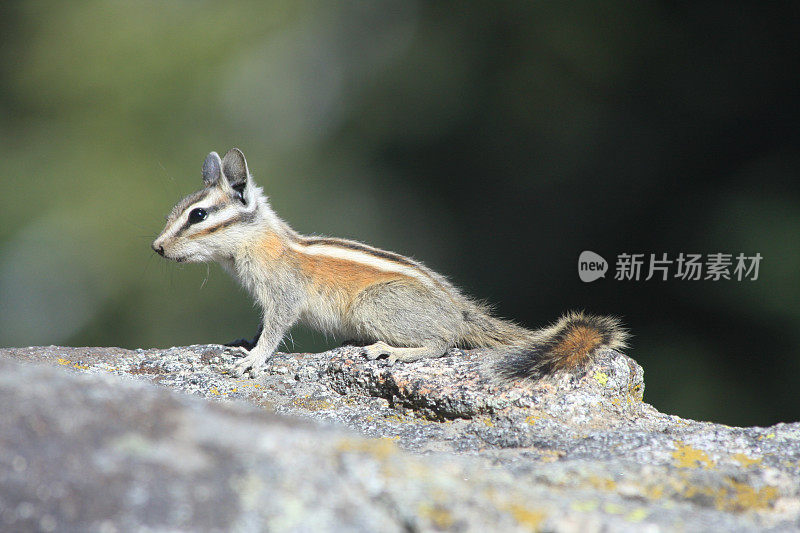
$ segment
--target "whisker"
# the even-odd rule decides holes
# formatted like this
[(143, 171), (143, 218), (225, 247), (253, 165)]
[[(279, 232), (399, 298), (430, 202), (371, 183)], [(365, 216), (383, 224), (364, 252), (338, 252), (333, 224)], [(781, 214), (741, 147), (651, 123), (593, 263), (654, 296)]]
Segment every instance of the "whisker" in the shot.
[(293, 351), (295, 345), (291, 330), (289, 331), (282, 340), (281, 343), (287, 351)]
[(206, 275), (201, 284), (200, 289), (201, 290), (203, 289), (207, 282), (209, 278), (210, 274), (210, 267), (208, 263), (206, 263)]

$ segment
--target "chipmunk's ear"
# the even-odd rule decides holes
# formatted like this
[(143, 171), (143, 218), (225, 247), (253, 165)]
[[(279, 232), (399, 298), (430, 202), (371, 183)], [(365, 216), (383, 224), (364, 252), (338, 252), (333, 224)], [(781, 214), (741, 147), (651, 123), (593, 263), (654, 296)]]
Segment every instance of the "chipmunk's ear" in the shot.
[(242, 190), (248, 183), (249, 172), (244, 154), (237, 148), (232, 148), (227, 152), (222, 160), (222, 166), (223, 172), (229, 183), (235, 189)]
[(205, 159), (202, 170), (203, 181), (206, 186), (212, 186), (218, 183), (222, 176), (222, 163), (218, 154), (212, 151)]

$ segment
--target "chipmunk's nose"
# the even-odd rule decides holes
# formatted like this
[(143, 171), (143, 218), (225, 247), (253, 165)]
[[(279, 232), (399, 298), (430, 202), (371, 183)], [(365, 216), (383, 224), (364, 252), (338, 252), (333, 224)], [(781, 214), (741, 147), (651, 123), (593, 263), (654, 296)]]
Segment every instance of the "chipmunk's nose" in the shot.
[(163, 257), (165, 253), (162, 245), (157, 245), (157, 243), (153, 242), (151, 246), (154, 251)]

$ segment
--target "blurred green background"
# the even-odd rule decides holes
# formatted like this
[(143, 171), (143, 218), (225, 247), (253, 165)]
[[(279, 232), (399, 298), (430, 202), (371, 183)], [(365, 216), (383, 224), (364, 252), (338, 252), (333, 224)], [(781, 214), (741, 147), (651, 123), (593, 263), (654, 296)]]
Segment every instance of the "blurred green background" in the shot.
[[(222, 342), (255, 334), (259, 317), (250, 300), (216, 265), (176, 265), (154, 255), (149, 247), (174, 201), (200, 187), (200, 168), (206, 153), (239, 146), (276, 210), (299, 231), (353, 238), (415, 257), (445, 274), (471, 294), (495, 303), (499, 313), (534, 328), (575, 307), (623, 316), (635, 336), (629, 353), (645, 367), (647, 400), (668, 413), (744, 426), (800, 419), (797, 383), (800, 372), (800, 189), (798, 3), (509, 2), (403, 2), (4, 2), (0, 8), (0, 151), (3, 163), (0, 220), (0, 345), (62, 344), (143, 347)], [(764, 257), (757, 281), (614, 281), (615, 256), (632, 253), (759, 253)], [(583, 249), (598, 252), (611, 262), (612, 273), (590, 285), (578, 281), (576, 259)], [(292, 351), (320, 350), (336, 342), (297, 328)]]

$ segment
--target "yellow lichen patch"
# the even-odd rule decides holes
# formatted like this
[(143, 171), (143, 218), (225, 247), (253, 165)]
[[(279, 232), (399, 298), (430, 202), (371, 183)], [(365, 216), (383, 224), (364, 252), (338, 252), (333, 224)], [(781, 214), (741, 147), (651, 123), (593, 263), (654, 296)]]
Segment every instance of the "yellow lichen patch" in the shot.
[(574, 511), (583, 512), (590, 512), (596, 510), (599, 506), (599, 502), (595, 500), (585, 500), (583, 501), (576, 501), (572, 502), (571, 507)]
[(259, 383), (255, 383), (251, 380), (237, 380), (236, 382), (241, 384), (236, 388), (232, 389), (231, 392), (233, 392), (240, 388), (252, 387), (257, 389), (262, 387)]
[(681, 492), (678, 492), (687, 499), (692, 499), (699, 495), (704, 496), (715, 496), (716, 492), (712, 488), (705, 486), (698, 486), (690, 484), (687, 484)]
[(90, 366), (79, 363), (73, 362), (67, 359), (63, 358), (58, 358), (57, 361), (58, 364), (64, 366), (71, 366), (76, 369), (81, 370), (85, 370), (90, 368)]
[(211, 394), (216, 395), (220, 395), (220, 393), (217, 387), (212, 387), (209, 391)]
[(409, 421), (406, 417), (399, 414), (390, 414), (392, 415), (384, 416), (385, 420), (400, 423), (407, 423), (414, 422), (413, 420)]
[(699, 497), (701, 502), (712, 501), (717, 510), (732, 512), (739, 512), (755, 510), (763, 510), (772, 507), (779, 496), (778, 489), (773, 486), (767, 486), (757, 489), (748, 484), (740, 482), (730, 477), (725, 477), (723, 486), (716, 486), (698, 485), (685, 481), (681, 486), (675, 485), (673, 487), (677, 493), (684, 498), (691, 500)]
[(596, 489), (608, 491), (615, 491), (617, 488), (617, 483), (613, 479), (596, 476), (590, 476), (587, 480), (590, 485)]
[(364, 440), (348, 439), (342, 439), (338, 441), (336, 448), (339, 452), (350, 453), (365, 453), (373, 456), (379, 459), (384, 459), (397, 453), (397, 447), (391, 439), (387, 438)]
[(546, 518), (546, 515), (543, 511), (535, 509), (530, 509), (524, 506), (517, 504), (509, 504), (508, 510), (515, 520), (521, 525), (535, 531), (539, 531), (543, 522)]
[(664, 491), (664, 487), (659, 485), (654, 485), (646, 488), (645, 491), (645, 496), (650, 499), (653, 500), (662, 498)]
[(607, 385), (609, 377), (606, 373), (599, 371), (594, 374), (594, 378), (600, 385), (604, 387)]
[(640, 522), (646, 518), (649, 513), (647, 509), (643, 508), (637, 508), (626, 515), (625, 519), (630, 522)]
[(624, 508), (620, 505), (612, 503), (607, 503), (603, 505), (603, 511), (609, 514), (621, 514), (624, 512)]
[(436, 529), (443, 530), (450, 529), (454, 523), (454, 518), (451, 512), (439, 505), (424, 502), (419, 505), (418, 510), (420, 516), (431, 521), (433, 525)]
[(770, 508), (778, 498), (778, 491), (776, 487), (772, 486), (766, 486), (757, 490), (749, 484), (739, 482), (731, 478), (727, 478), (726, 481), (730, 486), (730, 490), (724, 488), (719, 490), (716, 495), (715, 502), (717, 509), (728, 511), (737, 511), (760, 510)]
[(636, 402), (641, 402), (643, 398), (642, 384), (638, 384), (634, 386), (628, 388), (629, 403), (632, 403), (630, 399), (631, 397)]
[(511, 500), (512, 496), (506, 492), (497, 492), (494, 488), (489, 488), (484, 492), (486, 499), (494, 504), (498, 510), (509, 513), (515, 521), (525, 528), (534, 531), (540, 531), (543, 523), (547, 517), (547, 513), (542, 510), (529, 507), (517, 501)]
[(558, 460), (565, 455), (565, 452), (557, 450), (543, 450), (541, 452), (540, 461), (544, 463), (549, 463), (554, 462)]
[(676, 466), (683, 468), (694, 468), (701, 467), (707, 469), (715, 467), (715, 462), (711, 460), (707, 453), (699, 449), (694, 448), (680, 441), (677, 440), (673, 442), (677, 449), (672, 452), (672, 456), (677, 462)]
[(332, 401), (324, 400), (315, 400), (308, 398), (295, 398), (292, 402), (296, 407), (312, 411), (326, 410), (334, 408), (335, 406)]
[(762, 458), (752, 458), (742, 453), (739, 453), (732, 455), (733, 459), (740, 463), (741, 466), (745, 468), (755, 465), (760, 465), (762, 461)]
[(532, 414), (525, 418), (525, 422), (530, 425), (535, 425), (536, 421), (542, 419), (543, 417), (542, 415), (538, 415)]
[(485, 418), (482, 420), (485, 425), (489, 427), (494, 427), (494, 423), (489, 418)]

